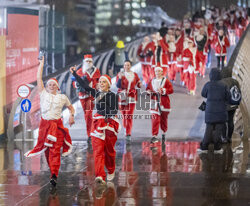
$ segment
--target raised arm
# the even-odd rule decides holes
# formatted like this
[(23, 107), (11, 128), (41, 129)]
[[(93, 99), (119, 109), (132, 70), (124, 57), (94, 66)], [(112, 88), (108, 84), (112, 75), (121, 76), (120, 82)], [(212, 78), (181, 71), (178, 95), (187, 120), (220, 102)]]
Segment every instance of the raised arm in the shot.
[(80, 84), (80, 87), (84, 88), (87, 92), (91, 92), (90, 93), (94, 98), (96, 95), (96, 93), (97, 91), (89, 86), (87, 82), (85, 81), (79, 76), (78, 75), (76, 72), (76, 67), (71, 67), (70, 70), (73, 75), (78, 83)]
[(44, 57), (41, 58), (43, 59), (38, 61), (40, 62), (37, 73), (37, 84), (39, 93), (41, 93), (43, 91), (44, 87), (43, 81), (42, 78), (44, 63)]

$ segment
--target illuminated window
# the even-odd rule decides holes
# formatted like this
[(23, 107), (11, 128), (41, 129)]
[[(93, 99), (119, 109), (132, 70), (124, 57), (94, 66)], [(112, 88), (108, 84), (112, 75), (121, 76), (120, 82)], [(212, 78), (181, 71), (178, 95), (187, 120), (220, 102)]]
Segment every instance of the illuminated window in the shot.
[(131, 40), (131, 37), (129, 35), (128, 38), (127, 36), (125, 40), (128, 42), (132, 41)]
[(132, 2), (132, 7), (135, 8), (140, 8), (140, 4), (134, 2), (133, 4)]
[(119, 8), (120, 8), (119, 4), (114, 4), (114, 8), (118, 9)]
[(140, 13), (139, 12), (134, 10), (133, 12), (132, 10), (132, 15), (137, 18), (140, 18)]
[(140, 20), (138, 19), (132, 19), (132, 25), (135, 25), (140, 24)]
[(130, 9), (131, 7), (130, 3), (126, 3), (125, 5), (125, 9)]

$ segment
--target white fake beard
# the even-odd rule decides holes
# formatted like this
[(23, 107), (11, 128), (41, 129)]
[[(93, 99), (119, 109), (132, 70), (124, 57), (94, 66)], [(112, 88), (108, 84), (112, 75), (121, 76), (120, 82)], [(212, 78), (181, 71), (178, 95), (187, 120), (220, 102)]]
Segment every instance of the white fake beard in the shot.
[(91, 63), (83, 62), (82, 69), (83, 72), (85, 72), (89, 69), (92, 68), (93, 64)]
[(205, 37), (203, 35), (198, 34), (196, 37), (197, 42), (198, 41), (200, 41)]

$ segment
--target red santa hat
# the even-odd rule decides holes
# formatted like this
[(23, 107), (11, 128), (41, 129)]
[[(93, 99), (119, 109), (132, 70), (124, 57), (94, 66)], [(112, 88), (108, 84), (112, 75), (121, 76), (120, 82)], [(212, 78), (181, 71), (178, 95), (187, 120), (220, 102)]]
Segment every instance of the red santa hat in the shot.
[(47, 82), (46, 84), (49, 84), (49, 82), (52, 82), (56, 84), (58, 88), (59, 91), (59, 84), (57, 80), (58, 79), (52, 78), (50, 78)]
[(108, 82), (111, 87), (111, 77), (105, 74), (106, 75), (102, 75), (100, 78), (100, 79), (103, 78)]
[(156, 67), (155, 68), (155, 72), (158, 70), (162, 71), (164, 70), (160, 67), (158, 66)]
[(92, 56), (91, 54), (88, 54), (84, 55), (84, 61), (91, 60), (89, 61), (93, 61)]
[(194, 44), (194, 42), (193, 38), (186, 38), (186, 40), (189, 44), (189, 42)]

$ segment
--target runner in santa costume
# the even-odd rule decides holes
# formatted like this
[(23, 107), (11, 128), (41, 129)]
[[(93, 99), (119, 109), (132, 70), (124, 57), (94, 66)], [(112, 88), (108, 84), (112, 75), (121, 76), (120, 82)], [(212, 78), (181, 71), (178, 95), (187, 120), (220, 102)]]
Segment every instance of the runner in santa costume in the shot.
[(223, 29), (219, 29), (218, 34), (214, 37), (213, 42), (215, 51), (215, 55), (217, 58), (217, 68), (224, 68), (224, 64), (225, 58), (227, 54), (227, 47), (231, 46), (230, 45), (228, 38), (224, 33)]
[(197, 52), (201, 54), (198, 55), (203, 56), (202, 60), (203, 60), (199, 66), (199, 72), (200, 74), (204, 79), (205, 75), (205, 70), (207, 55), (208, 46), (207, 45), (208, 41), (208, 37), (205, 31), (204, 27), (200, 27), (199, 32), (194, 38), (195, 43), (197, 47)]
[(141, 86), (141, 82), (136, 72), (131, 71), (131, 66), (132, 66), (130, 61), (125, 61), (124, 66), (124, 70), (126, 71), (119, 72), (116, 78), (116, 85), (118, 89), (119, 99), (119, 108), (122, 114), (122, 120), (123, 126), (125, 129), (126, 140), (128, 144), (129, 143), (131, 142), (131, 135), (133, 123), (133, 115), (137, 99), (137, 92), (136, 87), (140, 88)]
[(183, 66), (182, 55), (183, 49), (184, 35), (181, 31), (181, 30), (178, 26), (175, 31), (175, 37), (176, 53), (176, 58), (177, 62), (176, 67), (177, 72), (181, 73), (180, 74), (180, 83), (183, 87), (184, 85), (184, 79)]
[(164, 76), (167, 76), (168, 68), (168, 56), (167, 51), (168, 53), (168, 46), (164, 38), (163, 40), (162, 37), (160, 37), (159, 33), (157, 33), (154, 38), (153, 41), (153, 55), (154, 53), (152, 60), (152, 67), (153, 69), (158, 66), (162, 67)]
[(237, 36), (240, 38), (245, 30), (247, 26), (247, 19), (243, 17), (242, 12), (240, 11), (236, 11), (236, 15), (238, 24), (237, 32)]
[(169, 80), (165, 77), (163, 75), (163, 69), (160, 67), (156, 67), (155, 70), (155, 74), (156, 78), (152, 79), (149, 83), (146, 89), (147, 91), (150, 95), (150, 99), (151, 103), (150, 112), (152, 115), (151, 122), (152, 120), (152, 132), (153, 138), (152, 136), (151, 143), (159, 142), (157, 137), (159, 130), (159, 126), (161, 129), (163, 134), (162, 135), (162, 140), (165, 141), (165, 135), (167, 131), (168, 127), (168, 115), (170, 111), (170, 100), (168, 95), (173, 93), (173, 89), (172, 85)]
[[(78, 83), (76, 82), (74, 77), (72, 78), (73, 82), (73, 86), (77, 89), (79, 97), (84, 113), (84, 115), (86, 126), (88, 138), (88, 143), (92, 143), (91, 142), (90, 134), (92, 125), (92, 114), (94, 107), (94, 102), (93, 104), (94, 98), (87, 91), (80, 87)], [(97, 85), (98, 81), (100, 77), (100, 73), (99, 69), (94, 66), (93, 63), (92, 55), (88, 54), (84, 55), (84, 59), (82, 64), (82, 68), (80, 68), (77, 72), (78, 75), (82, 78), (87, 80), (88, 82), (90, 87), (95, 89)]]
[(99, 79), (99, 90), (94, 89), (88, 85), (88, 81), (84, 80), (79, 76), (77, 75), (75, 67), (71, 67), (70, 70), (78, 83), (79, 83), (80, 87), (84, 88), (89, 94), (95, 98), (95, 102), (97, 111), (93, 118), (92, 128), (91, 133), (91, 138), (94, 156), (95, 166), (95, 173), (96, 177), (95, 181), (97, 185), (101, 186), (105, 185), (106, 174), (104, 169), (104, 165), (106, 167), (108, 172), (107, 181), (113, 180), (115, 173), (115, 159), (116, 153), (115, 148), (115, 144), (117, 140), (117, 135), (121, 128), (116, 116), (118, 109), (118, 96), (114, 93), (110, 91), (111, 82), (111, 78), (107, 75), (102, 75)]
[(198, 51), (197, 47), (194, 46), (194, 43), (192, 39), (188, 38), (187, 40), (188, 44), (189, 47), (183, 51), (182, 58), (183, 56), (183, 63), (185, 79), (185, 85), (186, 85), (188, 90), (191, 95), (195, 95), (196, 85), (196, 74), (199, 73), (199, 64), (200, 66), (203, 58), (203, 57)]
[(70, 113), (69, 120), (69, 125), (74, 124), (74, 115), (75, 111), (69, 100), (66, 95), (58, 93), (59, 88), (58, 81), (53, 78), (49, 79), (47, 83), (45, 88), (42, 80), (42, 76), (44, 63), (44, 57), (40, 62), (37, 74), (37, 85), (40, 96), (41, 118), (39, 128), (38, 141), (36, 145), (32, 150), (25, 153), (25, 157), (31, 157), (45, 152), (46, 159), (51, 173), (51, 178), (50, 182), (52, 186), (56, 187), (58, 172), (59, 172), (60, 164), (61, 148), (63, 148), (62, 155), (65, 156), (70, 153), (72, 148), (72, 144), (68, 129), (63, 126), (63, 122), (61, 118), (62, 114), (62, 110), (65, 105), (68, 108)]
[(230, 42), (231, 45), (235, 45), (236, 43), (236, 35), (237, 27), (237, 23), (236, 19), (235, 14), (234, 12), (230, 12), (230, 16), (226, 24), (228, 28), (228, 30)]
[(152, 56), (153, 55), (149, 45), (150, 45), (150, 38), (147, 36), (145, 36), (143, 41), (140, 45), (137, 52), (137, 56), (139, 57), (140, 64), (141, 62), (142, 75), (144, 83), (147, 85), (150, 79), (151, 66)]
[(174, 82), (176, 79), (176, 74), (178, 70), (177, 69), (177, 46), (175, 42), (175, 36), (173, 35), (168, 35), (168, 48), (169, 46), (168, 55), (168, 63), (169, 67), (168, 76), (169, 79)]

